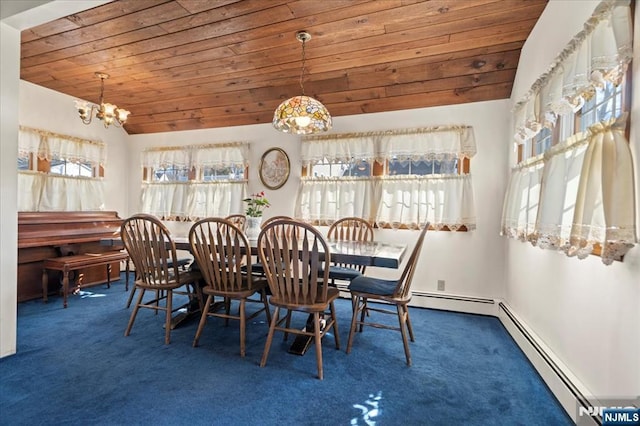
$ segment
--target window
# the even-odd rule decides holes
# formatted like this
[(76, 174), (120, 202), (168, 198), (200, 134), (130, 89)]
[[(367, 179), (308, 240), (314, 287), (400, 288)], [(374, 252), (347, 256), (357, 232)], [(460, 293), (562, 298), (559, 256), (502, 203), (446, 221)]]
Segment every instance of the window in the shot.
[(626, 85), (624, 80), (617, 85), (610, 81), (606, 81), (603, 88), (596, 89), (595, 95), (585, 102), (582, 108), (575, 116), (576, 128), (580, 131), (586, 131), (590, 126), (600, 122), (603, 122), (620, 117), (622, 113), (629, 110), (629, 100), (624, 97)]
[(472, 129), (465, 126), (452, 126), (421, 129), (314, 137), (304, 138), (302, 148), (303, 176), (298, 195), (296, 217), (317, 224), (328, 224), (342, 217), (355, 216), (374, 222), (380, 227), (390, 227), (415, 228), (429, 221), (434, 229), (451, 230), (467, 230), (476, 228), (468, 158), (475, 154), (475, 144)]
[(19, 151), (17, 160), (19, 192), (18, 207), (20, 211), (46, 211), (53, 210), (68, 211), (99, 210), (104, 208), (104, 184), (102, 180), (106, 158), (106, 146), (98, 141), (92, 141), (21, 126), (19, 132)]
[(548, 71), (535, 82), (530, 90), (514, 109), (515, 139), (519, 146), (518, 164), (513, 170), (503, 209), (502, 234), (519, 238), (542, 248), (558, 250), (569, 256), (584, 258), (592, 254), (600, 255), (605, 265), (619, 259), (636, 243), (636, 236), (633, 163), (627, 141), (629, 121), (631, 75), (627, 71), (632, 58), (631, 15), (628, 2), (601, 2), (583, 28), (558, 56)]
[(248, 143), (223, 143), (219, 144), (177, 147), (153, 148), (144, 151), (142, 156), (143, 169), (142, 212), (156, 215), (165, 220), (196, 220), (203, 217), (214, 216), (225, 216), (242, 212), (244, 208), (242, 201), (246, 193), (248, 166)]
[(444, 174), (456, 174), (458, 171), (458, 158), (442, 160), (407, 160), (403, 161), (394, 156), (388, 163), (388, 175), (421, 175)]
[(94, 169), (91, 163), (88, 162), (72, 161), (63, 158), (51, 160), (49, 173), (67, 176), (73, 176), (94, 177)]

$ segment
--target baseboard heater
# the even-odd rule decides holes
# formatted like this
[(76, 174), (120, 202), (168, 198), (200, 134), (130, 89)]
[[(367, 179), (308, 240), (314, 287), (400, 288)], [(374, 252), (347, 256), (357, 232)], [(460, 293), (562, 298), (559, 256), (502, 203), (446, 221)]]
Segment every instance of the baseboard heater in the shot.
[(482, 298), (466, 296), (453, 295), (449, 294), (441, 294), (428, 292), (424, 292), (412, 291), (412, 296), (424, 297), (431, 298), (449, 300), (457, 301), (478, 303), (489, 304), (493, 304), (495, 303), (494, 299), (486, 298)]
[[(509, 309), (503, 302), (499, 302), (498, 306), (506, 315), (522, 335), (530, 344), (541, 357), (544, 361), (558, 377), (576, 399), (585, 409), (589, 409), (592, 405), (582, 392), (577, 387), (548, 354), (538, 343), (534, 337), (530, 334), (522, 324), (512, 313)], [(598, 415), (596, 415), (591, 417), (598, 425), (602, 426), (602, 418)]]

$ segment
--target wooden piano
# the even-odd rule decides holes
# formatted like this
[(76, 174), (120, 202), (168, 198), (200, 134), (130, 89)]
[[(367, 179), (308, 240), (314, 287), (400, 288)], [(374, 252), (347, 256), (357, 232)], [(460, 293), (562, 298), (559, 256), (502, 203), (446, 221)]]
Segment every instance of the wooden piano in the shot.
[[(112, 251), (119, 251), (118, 247), (100, 245), (100, 240), (118, 235), (122, 220), (115, 211), (76, 211), (72, 212), (18, 212), (18, 246), (17, 297), (19, 302), (42, 297), (43, 290), (42, 283), (44, 260), (55, 257)], [(75, 272), (72, 278), (76, 279), (82, 276), (82, 286), (89, 286), (108, 282), (106, 268), (102, 267), (89, 267)], [(58, 292), (60, 288), (60, 273), (56, 271), (48, 271), (49, 293)], [(111, 268), (110, 281), (119, 279), (120, 267), (119, 262), (114, 262)]]

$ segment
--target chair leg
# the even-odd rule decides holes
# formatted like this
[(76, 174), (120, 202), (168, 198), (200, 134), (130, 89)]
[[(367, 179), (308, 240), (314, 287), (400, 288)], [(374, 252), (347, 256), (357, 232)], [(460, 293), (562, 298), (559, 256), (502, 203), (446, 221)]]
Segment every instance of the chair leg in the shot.
[(263, 302), (265, 309), (265, 314), (267, 319), (267, 323), (270, 324), (271, 320), (271, 315), (267, 297), (266, 292), (265, 290), (262, 290), (261, 295), (261, 299)]
[(267, 338), (260, 365), (260, 367), (264, 367), (266, 364), (276, 325), (279, 319), (280, 307), (276, 307), (274, 313), (272, 317)]
[(352, 317), (349, 334), (347, 346), (346, 353), (349, 354), (351, 350), (353, 339), (356, 328), (356, 323), (359, 311), (360, 297), (356, 295), (352, 294)]
[(331, 302), (330, 306), (330, 310), (331, 316), (333, 323), (333, 329), (336, 348), (338, 351), (340, 348), (340, 342), (338, 328), (335, 309), (334, 302)]
[(365, 317), (368, 311), (367, 308), (367, 298), (362, 298), (362, 303), (361, 316), (360, 321), (359, 332), (363, 332), (363, 328), (365, 320)]
[(213, 296), (208, 294), (206, 305), (202, 311), (200, 320), (192, 346), (197, 347), (199, 340), (207, 319), (208, 313), (210, 309)]
[(316, 350), (316, 354), (318, 373), (318, 378), (323, 381), (322, 349), (321, 334), (322, 332), (320, 328), (320, 312), (313, 312), (314, 329), (314, 333)]
[(130, 306), (134, 297), (136, 291), (136, 287), (135, 284), (133, 285), (128, 298), (126, 306), (127, 309), (131, 307)]
[[(127, 327), (125, 331), (125, 336), (129, 335), (134, 323), (136, 317), (145, 292), (145, 288), (142, 288), (138, 297), (138, 299), (130, 317)], [(134, 289), (135, 291), (135, 286)]]
[(245, 357), (245, 347), (246, 315), (246, 299), (240, 299), (239, 315), (240, 313), (240, 351), (241, 357)]
[(410, 351), (407, 338), (406, 325), (406, 315), (402, 306), (397, 304), (397, 308), (400, 330), (402, 336), (407, 365), (411, 366), (412, 361), (411, 358)]
[(165, 333), (165, 343), (167, 346), (170, 342), (171, 325), (172, 305), (172, 296), (173, 290), (167, 290), (166, 307)]
[(409, 313), (408, 307), (407, 305), (403, 305), (405, 311), (407, 328), (411, 342), (415, 342), (415, 340), (412, 326)]

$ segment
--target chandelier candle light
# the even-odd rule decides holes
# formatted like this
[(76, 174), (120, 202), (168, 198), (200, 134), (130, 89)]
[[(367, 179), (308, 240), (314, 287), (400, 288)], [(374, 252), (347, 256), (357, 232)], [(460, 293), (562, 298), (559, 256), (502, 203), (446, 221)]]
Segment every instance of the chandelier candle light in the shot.
[(325, 106), (317, 100), (311, 97), (305, 95), (303, 84), (306, 58), (305, 53), (305, 43), (311, 39), (311, 35), (305, 31), (299, 31), (296, 34), (296, 39), (302, 43), (302, 69), (300, 79), (300, 84), (302, 95), (290, 98), (280, 104), (274, 113), (273, 126), (278, 130), (285, 133), (300, 134), (310, 134), (328, 131), (332, 126), (332, 118)]
[(101, 89), (99, 101), (99, 105), (91, 104), (86, 101), (80, 100), (75, 101), (76, 107), (83, 123), (87, 125), (91, 123), (93, 116), (103, 121), (105, 128), (109, 128), (109, 125), (114, 124), (119, 127), (124, 125), (130, 113), (128, 110), (122, 109), (113, 104), (104, 102), (104, 80), (110, 77), (107, 73), (96, 72), (95, 76), (101, 79)]

